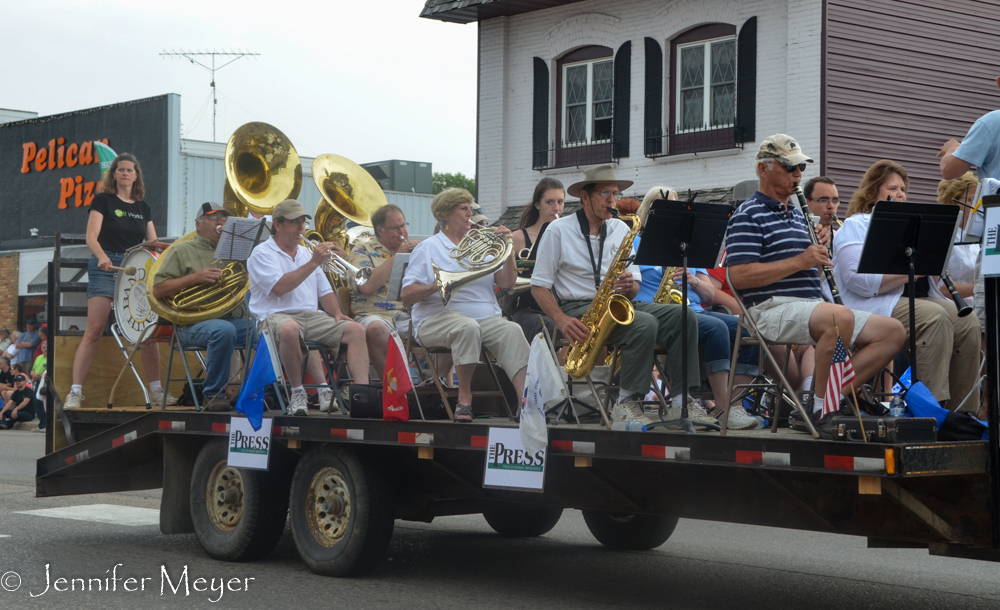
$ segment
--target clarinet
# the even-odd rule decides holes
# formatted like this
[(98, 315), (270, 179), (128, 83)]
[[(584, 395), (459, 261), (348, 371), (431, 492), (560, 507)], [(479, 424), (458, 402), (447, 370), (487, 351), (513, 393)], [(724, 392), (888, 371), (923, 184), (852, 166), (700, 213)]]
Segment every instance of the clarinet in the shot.
[[(800, 186), (796, 184), (795, 193), (798, 208), (805, 218), (811, 240), (814, 245), (820, 245), (816, 233), (816, 228), (808, 209), (803, 192)], [(835, 303), (839, 305), (844, 304), (834, 277), (833, 268), (830, 266), (822, 266)]]
[(964, 317), (968, 315), (972, 312), (973, 308), (966, 303), (957, 290), (951, 277), (949, 271), (945, 270), (940, 276), (954, 301), (958, 312), (958, 317)]

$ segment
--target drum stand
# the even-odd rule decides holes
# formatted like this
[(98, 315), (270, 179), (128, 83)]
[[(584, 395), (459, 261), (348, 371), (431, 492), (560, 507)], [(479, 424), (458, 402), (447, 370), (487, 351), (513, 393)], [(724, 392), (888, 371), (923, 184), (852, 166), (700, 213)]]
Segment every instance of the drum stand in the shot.
[(146, 386), (134, 365), (134, 357), (144, 346), (147, 336), (156, 328), (156, 324), (149, 324), (142, 330), (135, 344), (127, 345), (123, 340), (123, 336), (116, 322), (111, 325), (111, 333), (126, 359), (126, 361), (118, 375), (109, 393), (107, 408), (112, 409), (116, 388), (127, 368), (131, 369), (144, 395), (146, 410), (151, 409), (150, 395)]

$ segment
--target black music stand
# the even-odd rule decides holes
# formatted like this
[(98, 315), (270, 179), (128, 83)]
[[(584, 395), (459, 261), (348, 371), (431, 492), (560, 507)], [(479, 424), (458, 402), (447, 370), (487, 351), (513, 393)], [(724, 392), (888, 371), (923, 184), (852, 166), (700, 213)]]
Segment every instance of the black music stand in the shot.
[(946, 267), (958, 228), (959, 207), (955, 206), (891, 201), (878, 201), (873, 211), (856, 273), (909, 275), (909, 320), (911, 384), (918, 380), (915, 328), (915, 275), (940, 275)]
[[(667, 267), (679, 267), (686, 270), (690, 267), (713, 268), (718, 264), (728, 222), (733, 210), (729, 205), (662, 200), (657, 200), (652, 204), (642, 233), (643, 237), (634, 260), (634, 264)], [(682, 309), (682, 416), (679, 422), (658, 422), (650, 426), (679, 426), (689, 433), (695, 432), (687, 410), (688, 399), (687, 323), (689, 308), (685, 305)], [(687, 303), (688, 293), (687, 273), (682, 275), (682, 289), (683, 301)], [(697, 423), (704, 427), (719, 430), (718, 425)]]

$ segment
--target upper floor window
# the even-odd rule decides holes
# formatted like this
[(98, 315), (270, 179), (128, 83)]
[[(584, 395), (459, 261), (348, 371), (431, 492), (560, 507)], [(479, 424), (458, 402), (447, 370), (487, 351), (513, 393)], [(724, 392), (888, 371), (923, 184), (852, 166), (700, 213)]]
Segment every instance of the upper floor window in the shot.
[(564, 98), (564, 121), (562, 138), (565, 145), (592, 143), (610, 141), (612, 132), (613, 104), (613, 60), (607, 59), (572, 64), (563, 66)]
[(718, 128), (731, 127), (735, 124), (736, 110), (736, 40), (734, 36), (677, 45), (676, 72), (679, 78), (675, 102), (676, 115), (675, 122), (677, 133)]

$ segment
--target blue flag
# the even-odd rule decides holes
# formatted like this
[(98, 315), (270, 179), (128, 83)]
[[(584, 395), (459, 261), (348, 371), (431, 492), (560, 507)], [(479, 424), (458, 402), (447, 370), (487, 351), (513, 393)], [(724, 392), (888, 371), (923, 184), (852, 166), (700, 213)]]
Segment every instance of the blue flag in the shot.
[(246, 416), (254, 430), (258, 431), (262, 425), (265, 389), (270, 385), (277, 381), (276, 370), (270, 354), (270, 345), (262, 333), (247, 378), (241, 390), (235, 409)]

